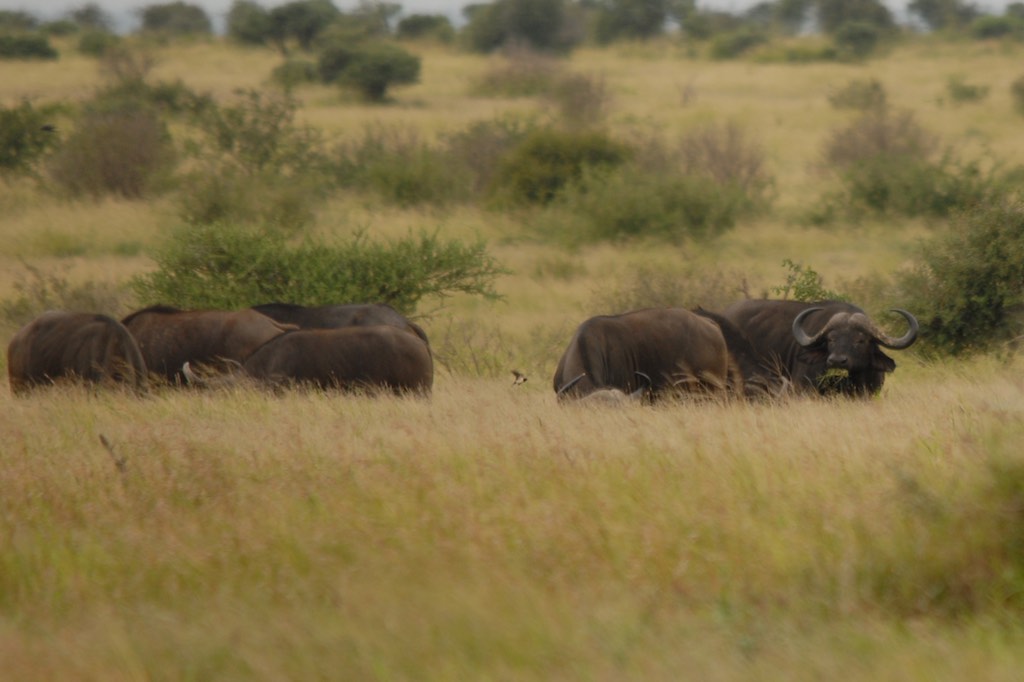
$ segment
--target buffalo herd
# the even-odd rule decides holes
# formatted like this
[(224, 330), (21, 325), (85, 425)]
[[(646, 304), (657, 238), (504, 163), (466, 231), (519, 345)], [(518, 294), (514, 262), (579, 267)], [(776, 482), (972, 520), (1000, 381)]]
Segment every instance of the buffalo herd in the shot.
[[(429, 394), (433, 383), (433, 355), (424, 329), (383, 303), (307, 307), (286, 303), (270, 303), (238, 311), (188, 310), (156, 305), (132, 313), (120, 321), (98, 314), (51, 311), (43, 314), (18, 331), (7, 348), (11, 392), (22, 393), (34, 386), (70, 379), (95, 384), (119, 384), (141, 393), (154, 381), (169, 385), (206, 385), (248, 381), (270, 386), (307, 385), (327, 389), (383, 390), (396, 393)], [(908, 327), (899, 338), (883, 332), (862, 309), (841, 301), (809, 303), (786, 300), (746, 299), (717, 312), (696, 308), (652, 308), (589, 318), (577, 327), (558, 363), (552, 384), (558, 401), (613, 404), (656, 401), (671, 397), (775, 398), (790, 394), (865, 396), (877, 394), (896, 363), (881, 349), (900, 350), (910, 347), (918, 336), (918, 322), (910, 312), (895, 308)]]

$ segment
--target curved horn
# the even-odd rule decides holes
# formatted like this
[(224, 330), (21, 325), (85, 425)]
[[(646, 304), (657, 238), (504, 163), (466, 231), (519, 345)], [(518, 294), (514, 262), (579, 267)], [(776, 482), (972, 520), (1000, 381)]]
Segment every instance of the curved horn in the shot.
[(584, 372), (569, 381), (559, 388), (556, 393), (556, 397), (562, 397), (565, 393), (586, 376), (586, 373)]
[(907, 348), (915, 342), (918, 335), (919, 325), (915, 317), (907, 311), (902, 309), (892, 309), (892, 311), (901, 315), (905, 318), (909, 326), (908, 331), (901, 337), (895, 339), (883, 333), (879, 333), (876, 335), (880, 345), (886, 348), (894, 350), (902, 350)]
[(185, 361), (181, 369), (183, 375), (186, 381), (186, 383), (196, 385), (202, 385), (204, 382), (192, 369), (189, 361)]
[(638, 400), (642, 398), (647, 391), (649, 391), (652, 385), (652, 380), (646, 373), (639, 371), (635, 371), (635, 376), (642, 380), (644, 385), (640, 386), (628, 396), (631, 397), (629, 398)]
[(792, 324), (792, 333), (795, 339), (800, 346), (805, 347), (813, 344), (819, 339), (821, 332), (812, 337), (807, 334), (802, 328), (802, 323), (805, 317), (814, 312), (824, 310), (820, 307), (813, 307), (803, 311), (797, 315)]

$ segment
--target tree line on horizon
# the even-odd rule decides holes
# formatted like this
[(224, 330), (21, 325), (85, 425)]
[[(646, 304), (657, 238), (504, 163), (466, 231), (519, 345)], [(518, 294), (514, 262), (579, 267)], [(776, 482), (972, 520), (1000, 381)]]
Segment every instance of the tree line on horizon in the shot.
[[(737, 13), (703, 6), (696, 0), (500, 0), (467, 4), (462, 8), (463, 24), (457, 28), (445, 14), (406, 14), (401, 4), (384, 0), (359, 0), (351, 10), (341, 10), (330, 0), (293, 0), (270, 8), (255, 0), (235, 0), (226, 16), (225, 34), (239, 43), (271, 46), (286, 54), (295, 49), (309, 52), (324, 35), (453, 41), (472, 51), (488, 53), (513, 44), (547, 52), (564, 53), (581, 44), (609, 44), (617, 41), (653, 39), (670, 33), (689, 41), (713, 41), (711, 56), (724, 58), (737, 56), (775, 38), (814, 34), (831, 38), (832, 45), (804, 58), (859, 58), (908, 31), (924, 30), (983, 39), (1024, 40), (1024, 2), (1010, 2), (999, 16), (965, 0), (911, 0), (906, 8), (913, 26), (901, 25), (891, 10), (880, 0), (766, 0)], [(113, 17), (98, 3), (86, 3), (49, 22), (25, 10), (0, 10), (0, 56), (54, 58), (56, 53), (46, 40), (47, 35), (81, 35), (86, 51), (100, 51), (115, 38)], [(139, 6), (139, 34), (164, 36), (213, 35), (214, 24), (202, 6), (181, 0)]]

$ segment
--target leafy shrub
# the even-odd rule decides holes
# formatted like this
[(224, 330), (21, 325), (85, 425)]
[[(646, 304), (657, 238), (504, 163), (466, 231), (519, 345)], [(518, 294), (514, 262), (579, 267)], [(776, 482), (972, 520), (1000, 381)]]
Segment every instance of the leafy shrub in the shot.
[(303, 59), (287, 59), (272, 70), (270, 78), (272, 82), (280, 86), (287, 92), (300, 85), (317, 82), (318, 74), (316, 64), (311, 61)]
[(57, 59), (59, 55), (56, 49), (54, 49), (45, 35), (33, 33), (9, 33), (0, 35), (0, 59), (35, 59), (48, 60)]
[(191, 153), (200, 162), (183, 178), (179, 200), (179, 213), (188, 223), (205, 224), (224, 221), (248, 224), (271, 224), (294, 232), (312, 222), (315, 208), (323, 198), (327, 180), (328, 159), (321, 149), (322, 141), (318, 132), (310, 127), (297, 125), (294, 120), (296, 105), (291, 98), (266, 97), (257, 91), (241, 91), (235, 102), (206, 109), (195, 123), (200, 136), (192, 142)]
[(744, 194), (738, 187), (721, 185), (706, 175), (665, 175), (645, 171), (632, 164), (608, 169), (584, 170), (582, 179), (571, 183), (558, 196), (555, 205), (574, 217), (564, 222), (577, 232), (567, 236), (573, 240), (612, 240), (637, 237), (653, 237), (677, 242), (688, 238), (699, 239), (710, 238), (732, 227), (744, 207)]
[(569, 49), (582, 38), (568, 30), (569, 16), (566, 11), (566, 4), (561, 0), (497, 0), (493, 3), (472, 5), (471, 10), (466, 13), (468, 21), (460, 34), (467, 47), (476, 52), (487, 53), (513, 45), (523, 45), (531, 49), (549, 52), (561, 52)]
[(80, 35), (77, 44), (77, 49), (79, 53), (89, 56), (98, 57), (102, 56), (110, 50), (121, 43), (121, 38), (115, 34), (101, 30), (87, 30)]
[(320, 47), (317, 69), (322, 81), (353, 88), (369, 101), (381, 101), (385, 98), (388, 88), (394, 85), (409, 84), (418, 82), (421, 64), (418, 57), (395, 45), (380, 42), (354, 43), (348, 40), (330, 40)]
[(984, 173), (978, 163), (963, 163), (948, 155), (934, 162), (905, 156), (884, 154), (856, 163), (841, 174), (842, 189), (825, 202), (833, 209), (854, 217), (866, 212), (901, 215), (943, 218), (978, 204), (987, 198), (1002, 191), (1003, 181), (993, 173)]
[(140, 12), (143, 30), (168, 34), (180, 35), (197, 34), (212, 34), (212, 24), (207, 14), (200, 6), (187, 3), (179, 0), (173, 2), (153, 4), (143, 7)]
[(243, 44), (256, 45), (264, 44), (269, 40), (272, 29), (272, 23), (269, 11), (253, 0), (234, 0), (228, 12), (226, 19), (226, 32), (231, 39)]
[(521, 143), (537, 126), (533, 121), (520, 118), (507, 117), (488, 121), (479, 121), (472, 123), (464, 130), (450, 134), (443, 138), (446, 153), (455, 167), (466, 169), (470, 177), (470, 193), (475, 196), (483, 195), (495, 181), (501, 159), (512, 149)]
[(375, 102), (384, 101), (389, 88), (398, 85), (413, 84), (419, 81), (421, 65), (420, 58), (395, 45), (387, 43), (371, 43), (360, 46), (354, 50), (351, 60), (344, 69), (334, 80), (338, 83), (356, 89), (367, 100)]
[(851, 59), (863, 59), (873, 52), (877, 47), (881, 37), (880, 29), (876, 24), (862, 21), (849, 21), (841, 25), (834, 33), (834, 39), (841, 56)]
[(782, 266), (789, 271), (784, 284), (770, 289), (771, 294), (780, 298), (808, 302), (828, 300), (837, 300), (844, 301), (849, 299), (843, 295), (824, 287), (823, 277), (809, 266), (803, 266), (787, 258), (782, 261)]
[(952, 102), (957, 103), (978, 102), (986, 98), (990, 89), (986, 86), (968, 84), (963, 76), (951, 76), (947, 79), (946, 90), (947, 94)]
[(116, 103), (111, 106), (89, 110), (79, 120), (75, 129), (49, 163), (49, 173), (54, 182), (72, 196), (85, 195), (95, 197), (115, 195), (133, 199), (140, 198), (160, 188), (161, 182), (169, 176), (174, 162), (174, 153), (166, 126), (155, 110), (130, 104)]
[(709, 51), (710, 58), (723, 60), (736, 58), (748, 52), (754, 48), (764, 43), (767, 39), (765, 35), (759, 31), (748, 28), (742, 28), (738, 30), (717, 35), (712, 39)]
[(532, 132), (502, 160), (492, 187), (495, 197), (516, 204), (544, 204), (550, 202), (564, 186), (580, 179), (585, 168), (601, 166), (611, 167), (624, 163), (628, 156), (628, 149), (604, 133), (597, 131), (565, 131), (543, 127)]
[(471, 84), (471, 93), (481, 96), (522, 97), (538, 96), (547, 93), (564, 71), (562, 63), (553, 58), (522, 47), (513, 47), (505, 50), (500, 58), (492, 63), (486, 71)]
[(189, 308), (239, 308), (277, 299), (307, 305), (359, 301), (387, 303), (406, 313), (412, 313), (423, 298), (443, 298), (457, 293), (496, 298), (492, 280), (502, 272), (481, 241), (470, 246), (458, 241), (443, 242), (434, 235), (423, 234), (387, 243), (372, 242), (359, 235), (339, 244), (308, 240), (292, 245), (280, 231), (269, 229), (249, 229), (230, 224), (188, 226), (174, 231), (154, 257), (158, 270), (133, 280), (133, 286), (143, 304), (162, 302)]
[(203, 136), (203, 144), (194, 150), (197, 155), (236, 167), (245, 173), (258, 174), (267, 170), (286, 175), (301, 174), (323, 168), (325, 160), (321, 152), (322, 140), (318, 131), (308, 126), (302, 126), (295, 123), (296, 102), (289, 97), (266, 96), (257, 90), (240, 90), (234, 103), (208, 108), (196, 123)]
[(1008, 179), (993, 169), (985, 173), (977, 162), (962, 162), (948, 153), (937, 156), (938, 140), (918, 125), (910, 113), (879, 109), (864, 114), (849, 127), (835, 132), (827, 141), (823, 156), (827, 165), (837, 176), (839, 188), (822, 202), (823, 209), (810, 217), (813, 222), (826, 222), (840, 215), (855, 217), (865, 212), (911, 216), (946, 217), (1002, 191)]
[(415, 131), (380, 125), (367, 128), (362, 138), (338, 147), (335, 151), (331, 167), (335, 180), (343, 186), (372, 191), (385, 200), (403, 206), (428, 203), (443, 204), (468, 195), (471, 182), (469, 170), (453, 162), (443, 149), (432, 147), (421, 141)]
[(23, 101), (20, 105), (8, 107), (0, 106), (0, 176), (31, 172), (37, 160), (56, 144), (57, 138), (50, 119), (56, 112), (55, 107), (51, 106), (36, 108), (28, 101)]
[(625, 311), (651, 307), (679, 307), (694, 308), (698, 306), (713, 310), (720, 310), (737, 299), (744, 289), (742, 273), (719, 268), (707, 269), (695, 266), (681, 256), (679, 262), (658, 265), (648, 264), (629, 269), (626, 275), (607, 284), (596, 292), (590, 307), (595, 310), (612, 311)]
[(802, 38), (798, 40), (783, 42), (773, 42), (760, 47), (753, 56), (758, 63), (790, 63), (801, 64), (836, 61), (840, 56), (837, 48), (831, 44), (824, 44), (812, 39)]
[(20, 32), (31, 31), (39, 28), (39, 20), (32, 14), (23, 10), (0, 10), (0, 29), (5, 31)]
[(412, 14), (401, 19), (396, 26), (396, 36), (400, 39), (413, 40), (430, 39), (445, 43), (451, 43), (455, 37), (455, 31), (449, 19), (445, 15), (425, 14)]
[(911, 272), (903, 274), (902, 283), (907, 298), (921, 321), (923, 346), (933, 351), (956, 354), (983, 350), (1022, 332), (1013, 326), (1012, 311), (1024, 304), (1024, 206), (1018, 201), (989, 201), (959, 215), (949, 229), (922, 245), (918, 264)]
[(1009, 16), (997, 16), (989, 15), (979, 17), (970, 24), (969, 30), (972, 37), (981, 40), (997, 39), (1014, 36), (1021, 36), (1024, 32), (1024, 22), (1020, 18)]
[(57, 309), (91, 311), (117, 315), (125, 311), (128, 296), (123, 287), (109, 283), (91, 282), (75, 285), (62, 275), (44, 271), (24, 263), (25, 272), (18, 275), (13, 283), (14, 297), (0, 300), (0, 319), (15, 326), (22, 326), (43, 312)]
[(931, 156), (938, 147), (938, 139), (919, 125), (910, 111), (894, 111), (888, 108), (877, 108), (867, 111), (849, 126), (832, 132), (825, 144), (823, 158), (826, 168), (841, 169), (884, 155), (893, 158), (900, 157), (923, 160)]
[(566, 74), (555, 80), (545, 95), (547, 100), (556, 107), (562, 120), (571, 125), (590, 126), (604, 121), (607, 116), (610, 96), (607, 86), (603, 78), (582, 74)]
[(255, 174), (245, 172), (233, 166), (212, 166), (199, 167), (181, 178), (178, 195), (178, 215), (189, 224), (213, 224), (223, 222), (274, 226), (286, 233), (295, 233), (312, 224), (315, 218), (315, 207), (319, 205), (323, 195), (323, 183), (319, 179), (306, 176), (282, 176), (271, 170)]
[(1024, 74), (1015, 79), (1011, 84), (1010, 89), (1011, 97), (1013, 101), (1014, 107), (1018, 114), (1024, 115)]
[(862, 112), (877, 111), (884, 110), (887, 104), (887, 92), (880, 81), (873, 79), (853, 79), (844, 86), (828, 95), (828, 101), (834, 109), (849, 109)]

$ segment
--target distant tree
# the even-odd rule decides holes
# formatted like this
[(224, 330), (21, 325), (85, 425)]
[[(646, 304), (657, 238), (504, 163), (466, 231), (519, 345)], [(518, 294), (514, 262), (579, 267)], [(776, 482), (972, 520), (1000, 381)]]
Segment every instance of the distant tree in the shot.
[(419, 79), (421, 64), (418, 57), (395, 45), (383, 42), (373, 42), (354, 45), (336, 42), (322, 49), (317, 67), (321, 78), (324, 82), (337, 84), (356, 89), (369, 101), (381, 101), (386, 98), (388, 89), (395, 85), (416, 83)]
[(267, 43), (271, 37), (272, 25), (270, 14), (265, 8), (252, 0), (235, 0), (228, 12), (226, 19), (226, 32), (231, 39), (244, 44), (258, 45)]
[(397, 37), (403, 39), (413, 39), (432, 38), (448, 43), (454, 36), (454, 29), (449, 19), (443, 15), (413, 14), (401, 19), (397, 24), (396, 33)]
[(1007, 5), (1004, 12), (1005, 16), (1010, 17), (1014, 17), (1024, 19), (1024, 2), (1012, 2)]
[(879, 28), (871, 23), (856, 21), (851, 21), (843, 24), (835, 31), (834, 39), (842, 55), (855, 59), (863, 59), (874, 51), (880, 39)]
[(212, 24), (206, 12), (199, 6), (177, 0), (169, 3), (149, 5), (141, 9), (142, 29), (148, 31), (179, 35), (196, 34), (212, 34)]
[(939, 30), (949, 28), (959, 28), (969, 24), (980, 15), (980, 11), (974, 4), (965, 2), (961, 0), (912, 0), (907, 6), (908, 11), (913, 15), (917, 16), (932, 30)]
[(855, 22), (872, 25), (879, 29), (888, 30), (894, 28), (895, 22), (891, 12), (880, 0), (815, 0), (819, 25), (824, 32), (832, 34), (839, 30), (846, 23)]
[(25, 11), (19, 10), (0, 10), (0, 29), (22, 31), (36, 30), (41, 22), (33, 15)]
[(774, 3), (777, 22), (781, 25), (786, 32), (791, 33), (797, 33), (803, 28), (807, 19), (808, 12), (813, 3), (813, 0), (778, 0)]
[(695, 40), (707, 40), (721, 34), (733, 32), (742, 28), (744, 23), (743, 18), (725, 11), (699, 9), (691, 13), (681, 24), (681, 31), (688, 37)]
[(292, 40), (297, 42), (301, 49), (309, 51), (317, 37), (327, 28), (343, 15), (330, 0), (295, 0), (270, 10), (271, 32), (270, 39), (283, 53), (287, 53), (287, 41)]
[(0, 33), (0, 59), (39, 59), (48, 60), (59, 58), (59, 53), (50, 44), (46, 36), (40, 33), (19, 32), (6, 34)]
[(508, 44), (525, 44), (535, 49), (547, 51), (558, 51), (570, 48), (573, 42), (567, 32), (567, 14), (565, 0), (497, 0), (491, 4), (466, 6), (463, 10), (468, 22), (462, 33), (470, 49), (480, 52), (490, 52)]
[(594, 38), (597, 42), (605, 44), (620, 39), (645, 39), (660, 35), (663, 31), (669, 14), (668, 7), (668, 0), (597, 0), (595, 10)]
[(89, 3), (69, 11), (66, 16), (73, 22), (81, 28), (109, 32), (113, 30), (113, 22), (109, 14), (98, 5), (94, 3)]
[(351, 16), (365, 23), (369, 32), (374, 35), (383, 36), (390, 35), (392, 31), (392, 24), (396, 16), (402, 12), (401, 4), (379, 0), (359, 0), (357, 7), (351, 12)]

